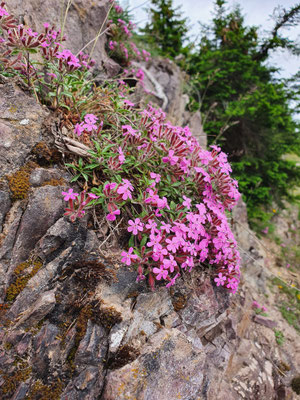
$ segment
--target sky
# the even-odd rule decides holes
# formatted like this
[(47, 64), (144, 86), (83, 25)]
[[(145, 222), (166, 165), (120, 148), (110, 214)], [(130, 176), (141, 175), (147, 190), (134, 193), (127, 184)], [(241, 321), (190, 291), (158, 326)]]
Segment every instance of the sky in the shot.
[[(287, 9), (296, 4), (296, 0), (233, 0), (228, 0), (228, 5), (241, 4), (242, 12), (245, 17), (246, 24), (260, 26), (260, 31), (266, 31), (274, 26), (270, 16), (276, 6), (280, 5)], [(198, 28), (198, 21), (205, 23), (211, 20), (214, 3), (214, 0), (174, 0), (174, 6), (181, 6), (184, 16), (189, 18), (191, 30), (191, 35), (197, 36)], [(285, 51), (277, 51), (272, 53), (270, 61), (274, 66), (281, 68), (280, 76), (288, 78), (297, 72), (300, 68), (300, 57), (293, 56)], [(147, 20), (147, 13), (145, 9), (149, 8), (150, 0), (120, 0), (120, 4), (124, 6), (128, 5), (131, 10), (134, 17), (134, 21), (141, 27)], [(288, 37), (292, 39), (298, 39), (300, 42), (300, 24), (296, 27), (292, 27), (288, 33)]]

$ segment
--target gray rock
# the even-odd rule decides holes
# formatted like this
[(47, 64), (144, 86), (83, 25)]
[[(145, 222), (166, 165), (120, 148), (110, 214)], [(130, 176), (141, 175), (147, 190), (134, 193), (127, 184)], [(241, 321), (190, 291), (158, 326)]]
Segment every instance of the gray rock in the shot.
[[(4, 85), (0, 84), (0, 162), (1, 168), (0, 173), (0, 177), (10, 174), (22, 166), (32, 149), (41, 139), (41, 128), (43, 121), (48, 114), (45, 108), (39, 105), (34, 98), (25, 93), (16, 84), (8, 83)], [(24, 125), (21, 123), (25, 119), (29, 120), (28, 124)]]
[(277, 323), (276, 322), (269, 319), (265, 317), (260, 315), (255, 315), (253, 319), (256, 323), (263, 325), (271, 329), (274, 329), (277, 325)]
[(21, 220), (16, 241), (13, 252), (12, 261), (12, 265), (15, 266), (19, 263), (26, 260), (38, 241), (57, 220), (58, 218), (62, 216), (64, 209), (64, 203), (61, 193), (62, 187), (45, 186), (36, 189), (30, 197), (28, 205)]
[(11, 202), (9, 194), (7, 191), (0, 190), (0, 234), (2, 231), (2, 225), (5, 217), (10, 208), (11, 204)]
[(35, 303), (28, 309), (24, 311), (20, 319), (16, 322), (15, 327), (17, 328), (22, 327), (26, 328), (29, 327), (34, 326), (48, 314), (52, 311), (56, 303), (55, 295), (55, 291), (53, 289), (52, 291), (48, 291), (41, 294)]
[(62, 178), (62, 172), (57, 169), (53, 169), (37, 168), (31, 173), (29, 182), (31, 186), (34, 187), (42, 186), (44, 183), (53, 179), (58, 180)]

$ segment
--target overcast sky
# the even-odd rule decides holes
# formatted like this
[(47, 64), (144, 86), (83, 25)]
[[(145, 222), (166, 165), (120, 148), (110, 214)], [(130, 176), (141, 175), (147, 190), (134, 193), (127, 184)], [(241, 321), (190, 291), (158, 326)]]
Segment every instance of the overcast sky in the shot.
[[(228, 6), (240, 3), (247, 24), (252, 25), (260, 26), (262, 31), (270, 29), (273, 25), (272, 21), (270, 17), (274, 8), (279, 5), (289, 8), (296, 4), (296, 0), (283, 0), (279, 1), (275, 0), (242, 0), (238, 1), (232, 0), (228, 0)], [(197, 35), (198, 29), (198, 20), (205, 23), (211, 20), (214, 2), (213, 0), (174, 0), (175, 6), (182, 6), (183, 16), (187, 16), (190, 20), (191, 32), (192, 35)], [(292, 56), (286, 52), (278, 51), (273, 53), (272, 58), (272, 65), (282, 68), (282, 76), (289, 77), (300, 69), (300, 57)], [(121, 5), (129, 4), (129, 9), (134, 9), (132, 13), (137, 24), (143, 25), (147, 19), (147, 15), (145, 8), (149, 7), (150, 1), (140, 0), (120, 0)], [(289, 37), (293, 39), (297, 38), (300, 42), (300, 25), (296, 27), (292, 27), (288, 34)]]

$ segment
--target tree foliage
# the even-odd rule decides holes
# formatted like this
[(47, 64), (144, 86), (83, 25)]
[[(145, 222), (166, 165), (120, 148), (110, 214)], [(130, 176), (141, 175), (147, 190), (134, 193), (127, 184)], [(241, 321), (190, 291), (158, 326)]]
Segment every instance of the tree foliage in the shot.
[(182, 18), (181, 15), (180, 7), (175, 8), (173, 5), (173, 0), (151, 0), (151, 6), (149, 10), (149, 14), (150, 22), (146, 24), (145, 28), (141, 29), (145, 36), (145, 38), (150, 45), (154, 46), (158, 49), (160, 54), (170, 57), (175, 57), (186, 50), (184, 44), (188, 30), (187, 23), (187, 18)]
[(296, 48), (292, 41), (280, 35), (280, 28), (295, 24), (300, 12), (300, 4), (289, 10), (281, 10), (277, 17), (274, 28), (266, 39), (259, 37), (258, 28), (254, 26), (246, 26), (239, 7), (235, 7), (232, 11), (226, 11), (226, 0), (217, 0), (215, 16), (210, 26), (205, 27), (198, 49), (191, 55), (186, 67), (191, 77), (192, 88), (191, 93), (191, 108), (201, 109), (204, 119), (204, 127), (210, 142), (216, 142), (222, 145), (223, 150), (228, 153), (233, 164), (234, 172), (248, 206), (250, 218), (262, 217), (261, 205), (271, 205), (274, 201), (280, 204), (282, 198), (289, 195), (289, 189), (300, 180), (299, 169), (292, 162), (283, 159), (284, 153), (299, 152), (299, 131), (296, 123), (293, 119), (291, 100), (295, 100), (297, 93), (285, 85), (283, 80), (275, 79), (276, 69), (266, 65), (272, 50), (278, 47), (292, 49)]

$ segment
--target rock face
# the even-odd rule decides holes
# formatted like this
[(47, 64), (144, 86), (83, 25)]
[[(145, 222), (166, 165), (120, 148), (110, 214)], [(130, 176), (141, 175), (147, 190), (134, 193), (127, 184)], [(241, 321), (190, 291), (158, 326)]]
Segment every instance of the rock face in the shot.
[[(232, 224), (241, 249), (243, 269), (243, 279), (239, 292), (234, 296), (214, 285), (206, 271), (199, 268), (170, 290), (158, 286), (154, 293), (145, 284), (136, 282), (136, 272), (119, 264), (120, 248), (103, 254), (100, 234), (92, 229), (88, 214), (84, 219), (72, 224), (63, 215), (61, 192), (65, 188), (63, 180), (66, 174), (46, 158), (42, 164), (34, 149), (42, 139), (51, 144), (45, 121), (49, 119), (49, 114), (17, 86), (11, 83), (0, 84), (0, 141), (0, 170), (2, 175), (0, 191), (0, 220), (2, 224), (0, 256), (0, 399), (125, 400), (215, 400), (298, 399), (290, 386), (291, 379), (299, 375), (300, 355), (300, 343), (295, 332), (272, 305), (274, 295), (267, 284), (271, 274), (265, 266), (266, 252), (249, 229), (245, 205), (241, 201), (233, 212)], [(165, 109), (175, 116), (181, 106), (175, 103), (176, 80), (161, 73), (157, 78), (167, 94), (167, 86), (172, 86)], [(23, 170), (23, 184), (26, 188), (17, 199), (9, 183), (9, 175)], [(268, 316), (255, 315), (252, 309), (253, 299), (268, 306)], [(274, 328), (284, 332), (285, 342), (279, 347), (274, 334)], [(165, 68), (159, 60), (157, 68)], [(30, 169), (22, 170), (30, 162)]]
[[(216, 288), (204, 271), (198, 270), (170, 291), (159, 286), (153, 294), (145, 285), (136, 283), (136, 272), (120, 266), (118, 254), (104, 258), (99, 251), (100, 243), (96, 232), (88, 229), (88, 218), (72, 225), (63, 215), (63, 206), (60, 193), (64, 186), (50, 186), (54, 176), (58, 183), (63, 172), (57, 169), (35, 166), (29, 178), (30, 186), (27, 197), (22, 200), (13, 200), (3, 175), (2, 208), (3, 231), (1, 245), (1, 298), (0, 399), (92, 399), (115, 400), (135, 399), (144, 400), (207, 399), (297, 399), (288, 385), (295, 374), (300, 352), (299, 342), (293, 342), (294, 334), (274, 310), (268, 318), (260, 316), (253, 317), (251, 306), (254, 296), (266, 290), (267, 272), (256, 264), (263, 263), (264, 253), (249, 232), (245, 207), (242, 201), (233, 212), (234, 229), (242, 250), (245, 281), (238, 295), (231, 296), (223, 289)], [(48, 114), (15, 86), (7, 84), (0, 86), (0, 93), (9, 93), (8, 107), (15, 103), (18, 107), (14, 119), (4, 107), (1, 120), (16, 142), (10, 155), (1, 159), (1, 170), (5, 175), (13, 161), (13, 171), (32, 159), (32, 149), (40, 138), (44, 119)], [(286, 344), (281, 349), (276, 343), (273, 330), (276, 324), (286, 333)], [(23, 114), (29, 121), (28, 125), (19, 124)]]

